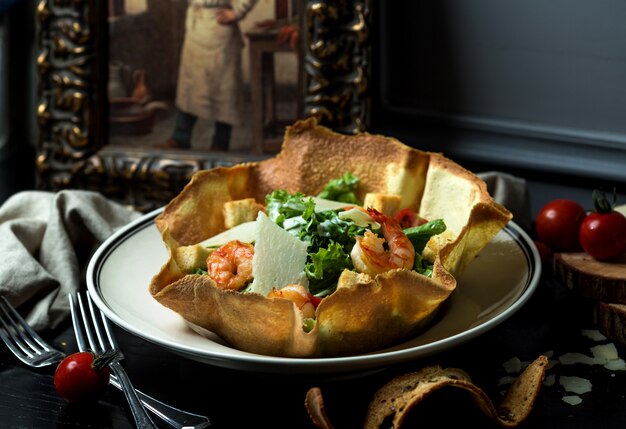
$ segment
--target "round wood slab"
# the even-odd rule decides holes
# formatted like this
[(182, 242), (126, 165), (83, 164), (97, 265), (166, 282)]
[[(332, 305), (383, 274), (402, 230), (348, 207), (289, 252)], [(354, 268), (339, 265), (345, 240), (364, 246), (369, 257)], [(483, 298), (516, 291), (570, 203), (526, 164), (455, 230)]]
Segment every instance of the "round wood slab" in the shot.
[(593, 317), (594, 321), (597, 326), (599, 331), (612, 340), (626, 345), (626, 305), (621, 304), (597, 302), (594, 308)]
[(626, 344), (626, 255), (612, 263), (601, 262), (597, 261), (587, 254), (583, 253), (558, 253), (554, 255), (554, 270), (556, 278), (569, 288), (584, 297), (595, 301), (593, 309), (593, 319), (599, 330), (607, 337), (622, 344)]
[(597, 301), (626, 304), (626, 255), (614, 262), (601, 262), (594, 259), (585, 252), (578, 253), (558, 253), (554, 255), (554, 271), (557, 278), (570, 289), (579, 293), (583, 296)]

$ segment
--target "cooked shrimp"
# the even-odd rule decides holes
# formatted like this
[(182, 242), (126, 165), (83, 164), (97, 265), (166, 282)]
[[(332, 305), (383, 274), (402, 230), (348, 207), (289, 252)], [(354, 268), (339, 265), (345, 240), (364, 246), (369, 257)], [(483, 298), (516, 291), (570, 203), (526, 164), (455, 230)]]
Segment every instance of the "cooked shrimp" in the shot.
[(254, 253), (254, 246), (250, 244), (241, 242), (237, 240), (233, 240), (223, 245), (211, 253), (207, 259), (207, 267), (208, 275), (214, 280), (218, 287), (225, 289), (240, 290), (253, 279), (252, 272), (252, 261)]
[(273, 288), (269, 293), (267, 297), (270, 298), (283, 298), (293, 302), (302, 312), (305, 318), (315, 318), (315, 307), (312, 301), (311, 296), (304, 286), (297, 284), (289, 284), (280, 289)]
[(403, 232), (401, 227), (396, 220), (379, 212), (372, 208), (367, 208), (368, 213), (374, 220), (380, 224), (384, 238), (378, 236), (367, 229), (364, 236), (356, 238), (356, 242), (351, 252), (351, 259), (356, 270), (373, 276), (382, 273), (391, 269), (399, 268), (412, 269), (414, 261), (415, 253), (413, 245)]

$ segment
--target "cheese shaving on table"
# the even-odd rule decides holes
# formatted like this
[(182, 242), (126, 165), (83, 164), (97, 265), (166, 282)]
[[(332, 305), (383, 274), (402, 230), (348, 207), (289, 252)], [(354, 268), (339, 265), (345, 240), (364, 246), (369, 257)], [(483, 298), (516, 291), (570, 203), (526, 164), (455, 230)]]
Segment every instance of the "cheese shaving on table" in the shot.
[(579, 394), (591, 392), (592, 388), (592, 383), (588, 380), (580, 377), (574, 376), (559, 376), (559, 384), (568, 392)]

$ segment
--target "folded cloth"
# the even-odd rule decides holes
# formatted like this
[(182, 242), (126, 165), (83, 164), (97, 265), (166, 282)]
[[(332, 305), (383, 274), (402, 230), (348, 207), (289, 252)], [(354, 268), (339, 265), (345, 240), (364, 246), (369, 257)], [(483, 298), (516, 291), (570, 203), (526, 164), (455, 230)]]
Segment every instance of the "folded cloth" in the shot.
[(37, 330), (52, 329), (58, 326), (69, 314), (67, 295), (78, 291), (83, 281), (85, 270), (90, 258), (100, 244), (117, 229), (138, 217), (140, 213), (114, 202), (95, 192), (75, 190), (67, 190), (56, 193), (40, 191), (24, 191), (11, 196), (0, 208), (0, 294), (4, 296), (25, 315), (26, 320)]
[(530, 201), (526, 181), (522, 178), (507, 173), (495, 171), (490, 171), (477, 174), (486, 184), (488, 191), (495, 201), (507, 208), (513, 215), (513, 221), (527, 232), (529, 232), (531, 227), (531, 220)]

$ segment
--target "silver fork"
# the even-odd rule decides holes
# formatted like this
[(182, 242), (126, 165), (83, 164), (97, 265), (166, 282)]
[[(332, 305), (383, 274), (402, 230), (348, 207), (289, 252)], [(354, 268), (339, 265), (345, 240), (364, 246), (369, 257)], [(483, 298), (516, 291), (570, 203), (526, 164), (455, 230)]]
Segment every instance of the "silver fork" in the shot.
[(91, 351), (97, 354), (103, 354), (112, 350), (120, 353), (108, 364), (111, 370), (116, 376), (122, 385), (122, 390), (126, 397), (136, 424), (137, 428), (157, 428), (143, 406), (128, 376), (119, 361), (124, 357), (111, 339), (109, 327), (105, 317), (99, 312), (94, 311), (92, 303), (87, 294), (88, 310), (85, 307), (79, 294), (77, 296), (77, 310), (71, 295), (69, 299), (74, 328), (80, 351)]
[(0, 299), (0, 321), (3, 329), (0, 329), (0, 337), (13, 353), (18, 358), (27, 365), (34, 367), (41, 367), (60, 362), (66, 355), (62, 352), (57, 350), (49, 346), (25, 321), (7, 300), (3, 295)]
[[(79, 293), (75, 301), (70, 293), (68, 297), (76, 339), (80, 351), (90, 350), (97, 351), (97, 346), (94, 346), (95, 339), (89, 328), (90, 324), (86, 318), (88, 310), (94, 324), (101, 347), (106, 348), (102, 337), (97, 329), (101, 322), (106, 334), (109, 345), (123, 357), (107, 320), (103, 313), (94, 308), (90, 295), (85, 294), (89, 310), (85, 309)], [(144, 407), (175, 429), (205, 429), (211, 425), (208, 417), (181, 410), (157, 400), (138, 390), (134, 390)], [(118, 374), (114, 372), (110, 378), (110, 384), (123, 391), (123, 386)], [(83, 326), (87, 327), (85, 337)], [(118, 361), (117, 366), (121, 367)]]
[[(66, 355), (50, 345), (36, 333), (4, 297), (0, 295), (0, 336), (16, 357), (26, 364), (33, 367), (41, 367), (53, 365), (61, 361)], [(176, 429), (190, 428), (203, 429), (210, 426), (209, 419), (205, 416), (184, 411), (157, 400), (137, 390), (137, 394), (146, 408), (172, 427)], [(121, 390), (121, 384), (115, 375), (111, 373), (110, 384)]]

